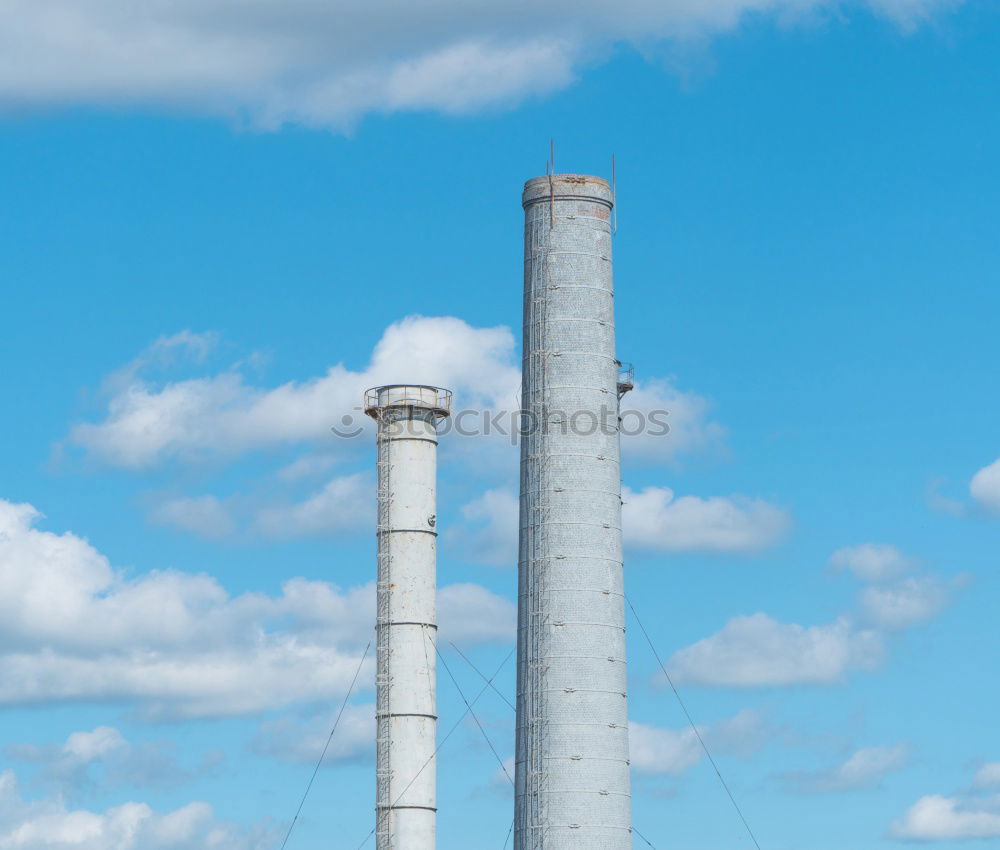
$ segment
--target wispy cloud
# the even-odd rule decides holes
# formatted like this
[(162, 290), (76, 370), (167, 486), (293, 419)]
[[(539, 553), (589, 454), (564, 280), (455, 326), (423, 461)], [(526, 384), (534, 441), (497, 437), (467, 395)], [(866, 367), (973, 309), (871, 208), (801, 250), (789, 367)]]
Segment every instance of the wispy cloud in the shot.
[(376, 707), (371, 704), (348, 706), (340, 717), (335, 737), (329, 735), (337, 716), (323, 713), (302, 720), (288, 715), (262, 723), (250, 744), (250, 748), (259, 755), (287, 762), (314, 764), (329, 742), (323, 764), (329, 765), (368, 758), (374, 753)]
[(181, 784), (214, 769), (225, 757), (219, 750), (208, 754), (195, 769), (186, 768), (177, 760), (170, 745), (162, 742), (142, 742), (134, 745), (115, 727), (101, 726), (92, 730), (73, 732), (63, 743), (40, 745), (22, 743), (9, 745), (5, 751), (8, 757), (41, 766), (43, 778), (66, 796), (74, 796), (97, 785), (92, 769), (98, 765), (102, 770), (100, 781), (101, 787), (166, 787)]
[(822, 793), (841, 792), (867, 788), (877, 784), (886, 775), (905, 767), (909, 754), (909, 746), (901, 744), (890, 747), (871, 747), (858, 750), (842, 763), (824, 770), (786, 774), (783, 779), (790, 789), (810, 793)]
[(690, 726), (678, 729), (664, 728), (634, 721), (629, 723), (629, 739), (630, 759), (633, 770), (641, 774), (678, 776), (698, 764), (703, 758), (704, 750), (698, 736), (699, 734), (713, 753), (737, 754), (744, 757), (756, 752), (775, 736), (776, 731), (758, 711), (745, 710), (714, 725), (699, 726), (697, 735)]
[(831, 555), (829, 562), (831, 567), (838, 571), (849, 571), (862, 580), (870, 582), (882, 581), (898, 577), (913, 566), (913, 561), (898, 548), (888, 544), (864, 543), (857, 545), (840, 548)]
[(325, 486), (302, 501), (285, 505), (265, 507), (257, 511), (253, 521), (255, 529), (265, 536), (277, 539), (285, 539), (309, 536), (322, 536), (374, 526), (375, 488), (370, 476), (366, 472), (332, 479)]
[(166, 499), (156, 504), (150, 513), (150, 520), (157, 525), (177, 528), (208, 539), (222, 539), (230, 536), (236, 531), (236, 523), (230, 511), (217, 497), (210, 495), (195, 497), (182, 497)]

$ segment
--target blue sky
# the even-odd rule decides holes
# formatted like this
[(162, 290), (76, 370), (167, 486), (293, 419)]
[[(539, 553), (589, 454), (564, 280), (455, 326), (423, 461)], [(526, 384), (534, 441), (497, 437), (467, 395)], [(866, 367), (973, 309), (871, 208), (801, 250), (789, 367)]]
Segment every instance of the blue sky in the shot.
[[(1000, 512), (996, 322), (1000, 313), (998, 12), (986, 2), (621, 2), (611, 15), (598, 3), (481, 3), (423, 2), (392, 16), (377, 4), (265, 2), (240, 12), (216, 0), (127, 14), (122, 3), (6, 3), (0, 46), (0, 386), (7, 412), (0, 422), (0, 671), (0, 848), (264, 850), (278, 846), (370, 634), (374, 564), (372, 435), (338, 441), (328, 431), (378, 381), (429, 381), (454, 388), (461, 407), (509, 410), (517, 393), (521, 296), (521, 182), (544, 171), (551, 136), (559, 170), (607, 175), (616, 154), (619, 204), (615, 245), (619, 357), (637, 366), (636, 410), (669, 409), (672, 434), (625, 441), (627, 589), (765, 850), (887, 850), (919, 840), (946, 850), (1000, 841), (1000, 736), (996, 733)], [(449, 642), (490, 673), (512, 649), (517, 452), (501, 439), (448, 436), (442, 441), (439, 563), (444, 657), (467, 695), (482, 682)], [(635, 825), (656, 848), (747, 848), (748, 840), (634, 627), (630, 664)], [(373, 824), (369, 664), (288, 848), (358, 847)], [(512, 817), (512, 797), (478, 728), (466, 720), (440, 751), (441, 850), (501, 847)], [(500, 755), (512, 756), (513, 711), (488, 692), (476, 709)], [(463, 701), (441, 670), (441, 730), (461, 717)], [(496, 681), (512, 695), (512, 661)]]

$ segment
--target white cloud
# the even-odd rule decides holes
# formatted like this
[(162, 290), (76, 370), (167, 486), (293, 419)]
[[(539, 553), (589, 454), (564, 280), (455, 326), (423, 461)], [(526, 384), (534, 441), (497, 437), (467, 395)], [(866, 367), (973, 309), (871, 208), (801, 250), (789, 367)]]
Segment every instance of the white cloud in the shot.
[(643, 461), (672, 461), (681, 453), (710, 451), (719, 448), (725, 435), (725, 428), (708, 418), (709, 401), (696, 393), (677, 389), (672, 383), (661, 378), (652, 378), (647, 380), (637, 380), (634, 389), (623, 397), (621, 405), (622, 429), (622, 454), (625, 458)]
[[(238, 495), (222, 500), (212, 495), (166, 498), (154, 503), (149, 513), (150, 520), (155, 524), (185, 531), (209, 540), (221, 540), (239, 535), (284, 540), (308, 537), (331, 537), (374, 527), (376, 493), (369, 473), (356, 473), (333, 478), (320, 488), (295, 501), (285, 494), (274, 493), (281, 487), (268, 488), (267, 503), (258, 496), (246, 497)], [(278, 480), (297, 481), (309, 476), (304, 469), (305, 464), (301, 460), (292, 465), (304, 467), (291, 472), (292, 478), (283, 475), (285, 469), (279, 471)]]
[(167, 368), (185, 362), (198, 364), (203, 363), (212, 350), (218, 345), (218, 335), (212, 332), (198, 333), (186, 329), (174, 334), (157, 338), (137, 357), (127, 364), (109, 375), (104, 381), (103, 390), (110, 393), (119, 391), (133, 382), (138, 374), (145, 371)]
[[(778, 542), (792, 522), (786, 512), (759, 499), (717, 497), (706, 499), (690, 496), (676, 498), (669, 488), (648, 487), (639, 492), (623, 487), (623, 540), (628, 548), (676, 552), (687, 551), (744, 552), (762, 548)], [(517, 562), (519, 508), (517, 495), (508, 488), (490, 489), (460, 509), (465, 523), (450, 527), (446, 533), (446, 541), (474, 562), (513, 567)]]
[(46, 777), (61, 782), (66, 782), (71, 786), (78, 787), (86, 783), (86, 771), (94, 762), (106, 762), (129, 750), (129, 745), (118, 729), (102, 726), (88, 732), (73, 732), (62, 745), (37, 746), (32, 744), (12, 744), (4, 750), (8, 756), (16, 759), (44, 765)]
[(920, 798), (901, 818), (891, 825), (889, 833), (893, 838), (923, 841), (949, 841), (994, 838), (1000, 838), (1000, 798), (966, 800), (938, 795), (929, 795)]
[(982, 765), (976, 773), (974, 777), (973, 783), (975, 787), (981, 789), (995, 787), (1000, 787), (1000, 762), (992, 762)]
[(861, 597), (862, 611), (869, 621), (886, 630), (903, 629), (931, 619), (941, 611), (949, 601), (950, 595), (947, 587), (939, 580), (933, 577), (910, 577), (891, 584), (866, 588)]
[(147, 804), (131, 802), (100, 812), (68, 809), (59, 798), (28, 802), (21, 797), (13, 771), (0, 773), (0, 847), (4, 850), (156, 850), (268, 850), (279, 837), (275, 829), (262, 825), (247, 830), (217, 819), (208, 803), (194, 802), (167, 814), (157, 814)]
[(757, 550), (773, 544), (782, 538), (792, 523), (786, 512), (760, 499), (711, 497), (707, 499), (691, 496), (676, 497), (670, 488), (648, 487), (638, 492), (623, 488), (623, 528), (625, 543), (630, 546), (665, 551), (704, 551), (733, 552)]
[(639, 461), (672, 462), (681, 454), (715, 450), (721, 446), (725, 433), (724, 427), (708, 418), (710, 404), (705, 398), (693, 392), (679, 390), (670, 381), (655, 378), (647, 380), (638, 380), (634, 389), (624, 396), (621, 404), (622, 436), (622, 457)]
[(692, 767), (700, 761), (703, 751), (692, 729), (673, 730), (655, 727), (636, 722), (629, 722), (629, 748), (632, 767), (637, 773), (679, 775)]
[(164, 500), (156, 505), (150, 513), (150, 519), (156, 524), (180, 529), (208, 539), (221, 539), (232, 535), (236, 529), (236, 523), (227, 507), (217, 498), (211, 494), (198, 497), (182, 497)]
[(978, 471), (971, 480), (970, 487), (970, 493), (974, 500), (991, 512), (1000, 513), (1000, 458), (991, 464)]
[(803, 684), (829, 684), (843, 680), (850, 672), (875, 669), (883, 658), (887, 634), (926, 622), (938, 614), (950, 600), (952, 589), (962, 586), (967, 577), (960, 576), (948, 583), (932, 575), (894, 578), (917, 563), (890, 546), (868, 544), (836, 550), (829, 562), (837, 570), (849, 570), (869, 583), (861, 593), (858, 612), (838, 617), (833, 623), (813, 626), (782, 623), (763, 613), (732, 618), (719, 632), (676, 652), (668, 664), (678, 678), (705, 684), (725, 686), (769, 686)]
[(565, 87), (573, 81), (573, 65), (577, 49), (571, 40), (552, 37), (544, 37), (516, 42), (499, 43), (488, 38), (463, 41), (415, 59), (399, 62), (385, 80), (385, 106), (390, 110), (428, 109), (449, 113), (466, 113), (487, 105), (515, 102), (533, 94), (545, 94)]
[[(169, 382), (153, 381), (146, 367), (160, 355), (146, 352), (106, 382), (107, 412), (102, 422), (78, 424), (69, 431), (68, 443), (83, 449), (92, 458), (113, 466), (135, 470), (151, 468), (172, 460), (186, 462), (237, 458), (246, 452), (301, 445), (314, 449), (311, 455), (279, 470), (282, 481), (300, 480), (321, 465), (331, 466), (337, 454), (372, 446), (371, 421), (359, 411), (364, 389), (386, 383), (411, 382), (436, 384), (455, 392), (455, 415), (443, 428), (442, 451), (474, 453), (477, 470), (484, 467), (484, 444), (502, 453), (506, 465), (514, 446), (510, 432), (516, 428), (521, 378), (517, 367), (514, 336), (507, 327), (476, 328), (455, 317), (411, 317), (389, 325), (373, 351), (367, 368), (355, 372), (340, 364), (330, 367), (324, 375), (272, 388), (251, 385), (237, 366), (217, 374)], [(657, 410), (669, 410), (670, 433), (657, 435), (657, 425), (622, 439), (623, 453), (648, 461), (671, 462), (682, 452), (707, 450), (718, 443), (722, 428), (707, 420), (707, 403), (695, 394), (678, 392), (666, 381), (653, 381), (628, 396), (630, 409), (638, 411), (645, 422)], [(343, 435), (339, 440), (330, 432), (332, 425)], [(153, 344), (154, 352), (166, 344), (162, 341)]]
[(467, 525), (455, 525), (446, 530), (446, 542), (462, 551), (464, 555), (474, 562), (513, 567), (517, 565), (519, 507), (518, 496), (510, 490), (502, 488), (488, 490), (479, 497), (461, 508), (461, 514)]
[(733, 617), (719, 632), (674, 653), (669, 663), (675, 677), (704, 684), (741, 687), (804, 684), (829, 684), (843, 680), (850, 672), (875, 669), (882, 660), (888, 634), (929, 621), (947, 605), (954, 589), (962, 587), (969, 578), (963, 574), (947, 582), (933, 575), (899, 576), (919, 563), (890, 545), (865, 544), (839, 549), (830, 558), (830, 566), (839, 571), (849, 571), (868, 583), (862, 591), (857, 612), (840, 616), (833, 623), (811, 626), (780, 622), (764, 613)]
[[(749, 14), (776, 14), (787, 19), (834, 3), (815, 0), (626, 0), (613, 6), (594, 0), (488, 1), (472, 4), (459, 0), (426, 0), (401, 6), (381, 0), (316, 3), (309, 0), (262, 0), (249, 7), (220, 0), (193, 0), (137, 5), (115, 0), (6, 0), (0, 12), (0, 103), (7, 106), (80, 104), (147, 104), (244, 117), (263, 127), (286, 122), (342, 128), (367, 112), (434, 109), (455, 114), (508, 103), (568, 86), (578, 69), (603, 57), (614, 44), (703, 37), (735, 28)], [(858, 0), (857, 5), (911, 25), (954, 0)]]
[(733, 618), (717, 633), (675, 653), (667, 665), (676, 680), (712, 685), (744, 687), (802, 684), (829, 684), (842, 680), (850, 671), (875, 669), (883, 655), (883, 641), (876, 631), (859, 629), (845, 617), (827, 625), (806, 627), (792, 623), (781, 623), (762, 613)]
[(839, 792), (874, 786), (887, 774), (902, 769), (906, 764), (910, 749), (903, 744), (890, 747), (874, 747), (861, 749), (852, 754), (845, 762), (827, 770), (811, 773), (788, 774), (785, 778), (787, 783), (797, 790), (816, 793)]
[(859, 545), (840, 548), (830, 556), (830, 566), (839, 571), (849, 571), (865, 582), (877, 582), (895, 578), (910, 570), (915, 562), (896, 547), (886, 544), (865, 543)]
[(282, 539), (332, 534), (374, 526), (375, 498), (374, 486), (367, 474), (360, 473), (332, 479), (320, 490), (301, 502), (288, 505), (264, 508), (258, 511), (254, 524), (257, 531), (268, 537)]
[[(0, 501), (0, 705), (83, 700), (125, 701), (155, 715), (194, 716), (251, 713), (304, 701), (332, 700), (345, 693), (373, 627), (374, 585), (343, 589), (327, 583), (298, 578), (286, 582), (279, 596), (249, 593), (232, 598), (212, 577), (169, 571), (129, 578), (114, 569), (94, 547), (78, 536), (41, 531), (33, 526), (40, 516), (31, 506)], [(441, 588), (439, 596), (441, 631), (460, 643), (510, 640), (513, 634), (513, 604), (476, 585), (464, 584)], [(371, 660), (361, 681), (371, 680)]]
[(919, 568), (919, 561), (906, 555), (894, 545), (866, 543), (837, 549), (830, 558), (830, 566), (837, 571), (849, 571), (863, 581), (870, 583), (861, 593), (860, 602), (861, 614), (867, 622), (883, 630), (903, 629), (926, 621), (937, 615), (949, 601), (951, 594), (949, 586), (934, 575), (903, 575)]
[[(247, 451), (305, 443), (335, 442), (329, 428), (335, 424), (347, 435), (369, 427), (367, 418), (359, 412), (364, 390), (378, 384), (407, 382), (432, 383), (456, 391), (465, 407), (486, 406), (515, 407), (521, 379), (514, 362), (514, 339), (508, 328), (474, 328), (457, 318), (409, 317), (389, 326), (375, 347), (368, 368), (356, 373), (339, 364), (332, 367), (323, 376), (268, 389), (251, 386), (237, 370), (160, 385), (147, 380), (141, 370), (130, 372), (131, 380), (117, 383), (104, 422), (79, 424), (71, 430), (69, 441), (106, 463), (129, 469), (150, 468), (170, 459), (195, 460), (213, 457), (235, 457)], [(360, 436), (345, 443), (356, 446)]]

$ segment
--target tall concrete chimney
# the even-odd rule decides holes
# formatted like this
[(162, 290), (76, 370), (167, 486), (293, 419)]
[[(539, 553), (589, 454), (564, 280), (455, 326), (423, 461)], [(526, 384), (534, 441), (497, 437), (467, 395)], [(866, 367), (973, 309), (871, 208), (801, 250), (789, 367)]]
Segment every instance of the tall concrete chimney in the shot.
[(436, 839), (436, 510), (436, 459), (438, 423), (450, 413), (451, 392), (428, 386), (390, 385), (367, 391), (364, 410), (378, 422), (377, 444), (378, 490), (377, 665), (376, 850), (434, 850)]
[(556, 175), (529, 180), (524, 187), (525, 245), (522, 405), (526, 413), (521, 452), (515, 826), (514, 850), (625, 850), (632, 847), (627, 711), (618, 414), (620, 364), (616, 361), (611, 246), (612, 189), (606, 181), (590, 176)]

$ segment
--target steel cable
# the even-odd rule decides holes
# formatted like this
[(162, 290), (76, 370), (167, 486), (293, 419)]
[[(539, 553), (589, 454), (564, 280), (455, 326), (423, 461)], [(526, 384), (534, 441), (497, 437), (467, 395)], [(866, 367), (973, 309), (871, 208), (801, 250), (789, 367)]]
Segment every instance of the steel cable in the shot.
[[(417, 778), (436, 756), (447, 741), (458, 728), (469, 713), (471, 709), (488, 689), (490, 685), (506, 664), (514, 653), (516, 649), (512, 648), (498, 667), (493, 675), (473, 699), (470, 706), (459, 718), (440, 742), (431, 756), (421, 767), (403, 790), (399, 794), (393, 804), (394, 805), (398, 802)], [(356, 849), (360, 850), (364, 847), (375, 833), (376, 829), (373, 827)]]
[(337, 716), (300, 802), (294, 817), (280, 846), (280, 850), (284, 850), (296, 824), (332, 741), (351, 696), (371, 646), (371, 639), (366, 646), (365, 650)]
[(626, 594), (626, 601), (641, 631), (664, 675), (700, 745), (744, 826), (750, 838), (757, 850), (762, 850), (742, 810), (721, 773), (698, 728), (694, 722), (682, 698), (634, 607)]

